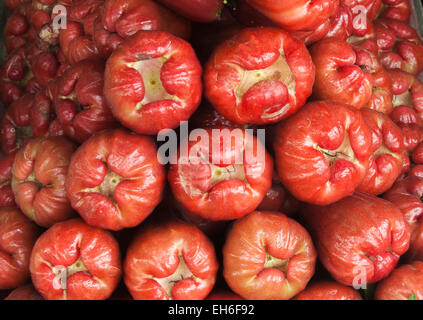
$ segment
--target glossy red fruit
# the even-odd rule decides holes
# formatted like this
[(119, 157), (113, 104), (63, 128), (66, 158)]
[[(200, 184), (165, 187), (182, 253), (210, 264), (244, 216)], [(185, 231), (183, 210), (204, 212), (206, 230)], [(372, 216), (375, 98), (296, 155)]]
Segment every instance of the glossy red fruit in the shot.
[(402, 172), (403, 168), (404, 155), (403, 137), (401, 129), (385, 114), (366, 108), (360, 110), (366, 124), (370, 130), (372, 137), (372, 150), (373, 154), (370, 160), (369, 167), (364, 179), (357, 190), (371, 194), (378, 195), (390, 189)]
[(359, 292), (350, 287), (344, 286), (334, 281), (318, 281), (310, 284), (306, 287), (306, 289), (296, 296), (293, 300), (363, 300)]
[(288, 300), (303, 290), (314, 273), (316, 258), (316, 252), (308, 232), (297, 222), (280, 213), (274, 212), (260, 212), (256, 211), (235, 222), (228, 234), (223, 250), (224, 278), (233, 291), (246, 299), (265, 300)]
[(273, 162), (271, 157), (267, 152), (261, 142), (244, 130), (220, 127), (220, 128), (209, 128), (202, 132), (200, 137), (188, 142), (188, 146), (183, 146), (172, 160), (168, 175), (169, 182), (176, 200), (189, 211), (202, 217), (213, 221), (237, 219), (251, 212), (260, 204), (271, 185), (273, 168)]
[[(102, 14), (94, 21), (94, 37), (95, 43), (100, 52), (103, 56), (107, 57), (126, 39), (141, 30), (146, 31), (165, 31), (187, 40), (189, 39), (191, 31), (190, 23), (170, 10), (155, 1), (149, 0), (106, 0), (104, 6)], [(190, 8), (194, 8), (191, 4)]]
[(196, 109), (200, 103), (202, 93), (201, 66), (190, 44), (168, 33), (159, 31), (140, 31), (133, 36), (128, 38), (111, 56), (106, 63), (104, 93), (115, 117), (125, 126), (140, 134), (156, 134), (163, 129), (172, 129), (178, 127), (181, 121), (186, 121)]
[(402, 107), (406, 106), (412, 108), (417, 115), (417, 119), (414, 121), (399, 118), (398, 116), (390, 115), (395, 117), (394, 121), (396, 120), (405, 123), (417, 123), (422, 125), (423, 121), (423, 84), (417, 77), (398, 69), (393, 70), (389, 70), (388, 73), (391, 79), (392, 83), (393, 100), (394, 112), (403, 113), (396, 110), (399, 108), (406, 110)]
[(288, 30), (313, 30), (323, 23), (326, 19), (335, 14), (338, 8), (339, 1), (335, 0), (319, 0), (315, 1), (297, 0), (288, 1), (280, 0), (247, 0), (248, 4), (280, 26)]
[(200, 300), (206, 298), (212, 289), (215, 283), (218, 264), (212, 242), (197, 228), (193, 225), (177, 221), (169, 221), (163, 224), (155, 226), (151, 225), (140, 231), (129, 247), (124, 261), (124, 281), (133, 298), (137, 300)]
[(380, 52), (380, 61), (387, 69), (394, 69), (398, 68), (415, 75), (419, 74), (423, 69), (423, 43), (416, 30), (411, 27), (407, 23), (396, 20), (383, 18), (376, 21), (375, 24), (377, 40)]
[(397, 206), (402, 212), (412, 231), (410, 246), (410, 248), (406, 254), (405, 259), (410, 262), (423, 259), (423, 204), (421, 200), (423, 196), (423, 178), (411, 173), (409, 176), (401, 180), (397, 181), (391, 189), (382, 196)]
[(7, 19), (5, 24), (3, 33), (4, 39), (4, 44), (8, 53), (19, 47), (23, 45), (29, 41), (28, 36), (29, 33), (33, 34), (33, 30), (29, 31), (32, 27), (30, 24), (29, 17), (31, 10), (31, 6), (27, 3), (28, 4), (19, 5), (11, 14)]
[(277, 126), (273, 143), (277, 170), (282, 183), (294, 197), (302, 201), (323, 205), (332, 203), (352, 193), (361, 183), (364, 178), (369, 165), (369, 160), (372, 153), (372, 139), (368, 128), (359, 110), (347, 105), (331, 101), (322, 101), (307, 104), (296, 114)]
[(117, 123), (112, 114), (104, 97), (103, 87), (104, 81), (104, 62), (101, 60), (84, 60), (75, 64), (71, 67), (67, 69), (58, 81), (58, 92), (56, 106), (57, 117), (67, 137), (77, 142), (82, 143), (97, 132), (115, 127)]
[(119, 247), (117, 242), (109, 232), (89, 226), (79, 219), (72, 219), (56, 224), (42, 234), (35, 244), (31, 255), (30, 270), (33, 283), (37, 291), (47, 300), (100, 300), (107, 299), (118, 285), (122, 273)]
[(43, 299), (40, 295), (35, 289), (32, 284), (27, 284), (29, 285), (24, 285), (17, 288), (12, 291), (4, 300), (43, 300)]
[(4, 3), (9, 10), (13, 10), (17, 8), (20, 4), (27, 2), (30, 2), (30, 0), (4, 0)]
[(312, 235), (318, 251), (320, 261), (336, 281), (347, 286), (359, 286), (377, 282), (389, 275), (395, 267), (399, 259), (409, 248), (410, 236), (410, 230), (399, 208), (390, 202), (374, 196), (362, 193), (357, 193), (330, 205), (326, 206), (307, 205), (300, 211)]
[(419, 261), (415, 261), (415, 262), (401, 266), (392, 272), (390, 276), (378, 284), (375, 294), (375, 300), (423, 300), (423, 262)]
[(16, 199), (16, 203), (25, 214), (39, 225), (47, 228), (58, 222), (65, 220), (74, 214), (66, 194), (65, 185), (65, 181), (71, 157), (76, 148), (74, 144), (63, 137), (41, 137), (29, 140), (27, 144), (18, 151), (15, 158), (12, 171), (12, 188)]
[(259, 124), (274, 123), (296, 112), (305, 102), (311, 93), (314, 79), (314, 67), (309, 54), (304, 44), (283, 30), (270, 28), (256, 28), (252, 29), (245, 29), (216, 48), (205, 67), (204, 79), (205, 83), (205, 95), (218, 112), (230, 120), (240, 124), (254, 123)]
[(30, 121), (34, 136), (38, 137), (45, 136), (63, 136), (64, 134), (63, 128), (58, 119), (56, 113), (55, 108), (55, 104), (57, 100), (57, 95), (58, 85), (57, 81), (53, 80), (48, 83), (46, 87), (45, 87), (35, 95), (32, 107), (30, 113)]
[(410, 18), (411, 12), (410, 0), (382, 0), (382, 6), (379, 15), (384, 18), (392, 19), (402, 21), (408, 23)]
[(16, 208), (8, 207), (4, 207), (0, 209), (0, 289), (10, 289), (15, 288), (25, 283), (29, 277), (29, 263), (31, 251), (38, 235), (38, 228)]
[(106, 229), (117, 230), (136, 226), (144, 220), (160, 202), (165, 179), (164, 167), (158, 162), (157, 151), (152, 140), (148, 137), (136, 135), (121, 129), (104, 131), (95, 135), (78, 148), (72, 158), (66, 182), (67, 193), (73, 207), (84, 219), (88, 224)]
[(16, 205), (14, 196), (11, 185), (12, 175), (12, 167), (16, 152), (12, 152), (11, 154), (4, 156), (0, 156), (0, 207), (11, 207)]
[(0, 122), (0, 138), (1, 150), (3, 154), (9, 154), (23, 146), (27, 140), (33, 136), (33, 131), (31, 125), (31, 120), (30, 116), (34, 98), (33, 94), (28, 94), (23, 96), (11, 104), (2, 118)]
[(191, 20), (199, 22), (211, 22), (219, 19), (224, 5), (224, 0), (196, 0), (192, 1), (182, 0), (178, 1), (168, 0), (159, 0), (157, 1), (168, 7), (179, 14)]
[(372, 95), (372, 77), (369, 72), (360, 68), (357, 59), (357, 55), (352, 46), (344, 41), (336, 39), (325, 39), (315, 44), (309, 49), (316, 68), (316, 78), (313, 89), (313, 97), (316, 99), (333, 99), (353, 106), (357, 108), (361, 108), (367, 105)]

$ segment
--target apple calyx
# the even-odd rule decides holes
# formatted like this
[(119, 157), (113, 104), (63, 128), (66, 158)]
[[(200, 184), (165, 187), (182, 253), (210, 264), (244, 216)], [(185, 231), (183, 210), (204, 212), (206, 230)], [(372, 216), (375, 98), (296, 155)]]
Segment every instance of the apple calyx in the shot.
[(286, 272), (289, 264), (289, 260), (291, 259), (281, 259), (271, 256), (267, 251), (266, 253), (265, 262), (263, 268), (264, 269), (271, 268), (276, 269), (282, 272), (285, 276), (286, 278)]
[(152, 277), (155, 281), (159, 283), (164, 290), (165, 290), (167, 294), (169, 299), (171, 300), (173, 299), (172, 295), (172, 291), (174, 287), (177, 283), (186, 279), (191, 278), (197, 282), (197, 279), (192, 273), (188, 266), (187, 266), (183, 257), (180, 253), (178, 256), (179, 260), (178, 266), (174, 273), (167, 277), (162, 278)]
[(211, 173), (211, 179), (210, 183), (212, 187), (221, 182), (226, 180), (237, 179), (245, 182), (246, 180), (246, 175), (244, 165), (240, 164), (228, 165), (230, 166), (222, 167), (218, 166), (211, 164), (210, 163)]
[(153, 58), (149, 56), (143, 55), (137, 61), (128, 63), (126, 65), (131, 68), (135, 69), (141, 76), (143, 81), (144, 87), (144, 96), (142, 100), (136, 105), (136, 110), (140, 110), (144, 106), (152, 102), (160, 100), (173, 100), (178, 101), (178, 97), (174, 95), (169, 94), (165, 87), (163, 85), (161, 77), (161, 71), (163, 66), (170, 58), (170, 56), (166, 55), (157, 58)]
[(336, 161), (339, 159), (344, 159), (353, 162), (355, 158), (355, 156), (354, 152), (351, 147), (349, 136), (349, 133), (346, 131), (344, 136), (344, 140), (338, 148), (334, 150), (324, 149), (317, 145), (316, 144), (315, 149), (321, 152), (325, 157), (330, 166)]
[(98, 186), (99, 192), (109, 198), (113, 197), (114, 192), (117, 186), (124, 178), (115, 172), (109, 169), (108, 170), (105, 177), (104, 178), (103, 182)]
[(290, 95), (295, 98), (295, 78), (288, 63), (287, 63), (283, 50), (280, 55), (276, 61), (270, 66), (266, 68), (253, 70), (246, 70), (237, 65), (233, 65), (240, 75), (241, 80), (234, 90), (234, 93), (237, 100), (237, 104), (241, 102), (244, 95), (253, 85), (262, 81), (279, 81), (285, 84), (287, 88)]

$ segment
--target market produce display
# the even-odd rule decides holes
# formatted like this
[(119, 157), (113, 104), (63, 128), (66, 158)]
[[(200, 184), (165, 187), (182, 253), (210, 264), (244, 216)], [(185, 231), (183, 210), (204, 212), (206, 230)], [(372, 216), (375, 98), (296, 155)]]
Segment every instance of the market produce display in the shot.
[(0, 0), (0, 227), (0, 300), (423, 300), (423, 39), (416, 27), (423, 22), (416, 9), (422, 3), (411, 0)]

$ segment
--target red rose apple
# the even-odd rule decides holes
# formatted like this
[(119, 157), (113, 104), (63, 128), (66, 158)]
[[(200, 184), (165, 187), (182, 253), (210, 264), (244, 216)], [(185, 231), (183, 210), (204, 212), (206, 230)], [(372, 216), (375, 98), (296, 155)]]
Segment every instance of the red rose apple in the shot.
[(350, 286), (360, 286), (378, 281), (389, 275), (395, 267), (399, 259), (409, 248), (410, 236), (410, 230), (399, 208), (390, 202), (374, 196), (362, 193), (357, 193), (327, 206), (307, 205), (300, 211), (315, 241), (320, 261), (336, 281), (342, 284)]
[[(157, 3), (156, 1), (148, 0), (106, 0), (104, 6), (102, 14), (94, 21), (94, 37), (95, 43), (102, 55), (107, 57), (127, 38), (141, 30), (148, 31), (164, 31), (185, 39), (189, 39), (191, 30), (190, 23), (170, 10)], [(190, 8), (196, 9), (194, 4), (190, 4)]]
[(95, 133), (116, 126), (116, 122), (108, 106), (103, 94), (104, 74), (104, 64), (102, 60), (84, 60), (75, 64), (64, 72), (64, 73), (58, 81), (59, 85), (56, 107), (57, 117), (66, 135), (71, 139), (77, 142), (82, 143)]
[(333, 99), (353, 106), (359, 108), (366, 106), (370, 99), (372, 94), (372, 77), (369, 72), (360, 68), (357, 59), (357, 55), (353, 47), (347, 42), (342, 40), (329, 38), (320, 41), (312, 46), (310, 50), (311, 55), (316, 68), (316, 79), (313, 89), (313, 97), (316, 99)]
[(359, 292), (350, 287), (344, 286), (334, 281), (317, 281), (319, 282), (314, 282), (308, 285), (304, 291), (303, 291), (294, 298), (296, 300), (363, 300)]
[(38, 224), (44, 227), (49, 227), (56, 223), (67, 219), (74, 214), (66, 194), (65, 185), (65, 181), (71, 157), (76, 148), (73, 143), (62, 137), (41, 137), (29, 140), (27, 144), (17, 152), (14, 162), (12, 172), (13, 176), (12, 181), (12, 188), (16, 199), (16, 203), (27, 216)]
[(363, 107), (360, 111), (372, 135), (372, 148), (373, 154), (370, 160), (369, 167), (364, 179), (357, 190), (376, 195), (380, 194), (390, 189), (403, 170), (404, 153), (403, 138), (401, 129), (385, 114)]
[(233, 291), (246, 299), (265, 300), (283, 300), (290, 299), (304, 289), (314, 273), (316, 257), (316, 252), (308, 232), (298, 223), (281, 213), (273, 212), (260, 212), (256, 211), (235, 222), (228, 234), (223, 250), (224, 278)]
[(154, 143), (149, 137), (141, 136), (120, 129), (101, 132), (95, 135), (78, 148), (72, 158), (70, 165), (66, 182), (67, 193), (73, 207), (84, 219), (88, 224), (106, 229), (117, 230), (136, 226), (144, 220), (160, 202), (164, 185), (165, 175), (164, 169), (158, 160)]
[(117, 50), (111, 55), (106, 64), (104, 92), (113, 113), (118, 120), (125, 126), (140, 134), (156, 134), (163, 129), (172, 129), (178, 127), (181, 121), (186, 121), (199, 105), (202, 93), (201, 66), (190, 44), (168, 33), (159, 31), (140, 31), (123, 42)]
[(1, 150), (3, 154), (9, 154), (23, 146), (28, 139), (33, 136), (33, 131), (31, 125), (31, 120), (30, 116), (34, 98), (33, 94), (28, 94), (23, 96), (11, 104), (2, 118), (0, 122), (0, 140)]
[(212, 242), (195, 226), (178, 221), (171, 221), (157, 226), (151, 225), (142, 230), (135, 238), (129, 247), (124, 261), (124, 281), (133, 298), (137, 300), (200, 300), (206, 298), (212, 289), (215, 283), (218, 264)]
[(314, 1), (298, 0), (285, 1), (283, 0), (246, 0), (246, 2), (258, 11), (282, 27), (289, 30), (312, 30), (316, 28), (332, 15), (336, 13), (338, 7), (339, 1), (335, 0), (318, 0)]
[(410, 18), (411, 12), (410, 0), (382, 0), (382, 6), (379, 14), (381, 17), (391, 19), (402, 21), (408, 23)]
[(47, 300), (100, 300), (107, 299), (118, 285), (122, 273), (119, 246), (111, 234), (98, 228), (90, 227), (79, 219), (72, 219), (56, 224), (42, 234), (35, 244), (31, 255), (30, 270), (33, 283), (37, 291)]
[(213, 221), (237, 219), (255, 210), (262, 200), (271, 185), (273, 168), (273, 162), (271, 157), (267, 152), (261, 142), (247, 132), (241, 129), (227, 128), (207, 128), (199, 139), (190, 141), (186, 147), (180, 148), (177, 158), (172, 160), (168, 175), (169, 182), (176, 200), (189, 211), (202, 217)]
[(410, 248), (406, 254), (406, 260), (411, 261), (423, 259), (423, 204), (421, 200), (423, 196), (423, 179), (417, 175), (409, 175), (409, 176), (396, 182), (392, 188), (382, 196), (397, 206), (402, 212), (405, 219), (411, 227), (412, 233), (411, 237)]
[(372, 138), (368, 128), (359, 110), (347, 105), (332, 101), (322, 101), (307, 104), (296, 114), (280, 124), (276, 129), (273, 144), (275, 152), (275, 160), (278, 173), (283, 184), (293, 196), (302, 201), (323, 205), (331, 203), (353, 193), (363, 180), (369, 165), (369, 160), (372, 153)]
[(378, 284), (375, 294), (375, 299), (380, 300), (423, 300), (423, 262), (419, 261), (412, 262), (414, 263), (401, 266), (392, 272), (390, 276)]
[(204, 77), (205, 85), (205, 95), (218, 112), (230, 120), (240, 124), (254, 123), (259, 124), (264, 124), (277, 122), (296, 112), (305, 102), (311, 93), (314, 80), (314, 67), (309, 54), (304, 44), (283, 30), (270, 28), (252, 28), (243, 30), (233, 37), (219, 45), (214, 51), (206, 64)]
[(31, 251), (38, 235), (38, 228), (16, 208), (8, 207), (2, 207), (0, 210), (0, 289), (8, 289), (15, 288), (25, 283), (29, 277), (29, 264)]
[(12, 173), (12, 167), (16, 152), (12, 152), (11, 154), (4, 156), (0, 156), (0, 207), (8, 207), (15, 206), (15, 198), (12, 189), (11, 185)]
[(4, 300), (43, 300), (39, 293), (35, 290), (32, 284), (27, 284), (29, 285), (24, 285), (17, 288), (12, 291)]
[(380, 61), (387, 69), (394, 69), (398, 68), (415, 75), (419, 74), (423, 69), (423, 43), (417, 31), (404, 22), (396, 20), (382, 18), (384, 19), (379, 19), (375, 22), (377, 41), (380, 51)]

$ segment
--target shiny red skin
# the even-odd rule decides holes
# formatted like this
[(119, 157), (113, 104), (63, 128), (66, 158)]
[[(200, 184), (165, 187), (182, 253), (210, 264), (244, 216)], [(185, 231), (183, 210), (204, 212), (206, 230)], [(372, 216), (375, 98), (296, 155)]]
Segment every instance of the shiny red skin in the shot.
[(422, 178), (423, 178), (423, 165), (419, 164), (417, 165), (415, 165), (409, 170), (408, 175), (412, 176), (416, 176)]
[[(118, 285), (122, 273), (120, 252), (118, 244), (111, 234), (107, 231), (89, 226), (79, 219), (72, 219), (63, 222), (57, 223), (41, 235), (35, 244), (30, 258), (30, 270), (33, 283), (37, 291), (47, 300), (100, 300), (107, 299)], [(65, 272), (65, 276), (58, 276), (60, 271)]]
[(419, 33), (406, 23), (396, 20), (380, 18), (375, 23), (377, 41), (380, 51), (380, 62), (388, 69), (394, 69), (398, 68), (415, 75), (419, 74), (423, 69), (423, 43), (418, 34)]
[(95, 133), (110, 128), (115, 127), (117, 123), (110, 110), (103, 94), (104, 74), (104, 62), (101, 60), (84, 60), (75, 64), (66, 70), (58, 81), (58, 93), (56, 105), (56, 111), (57, 117), (67, 137), (77, 142), (82, 143)]
[(15, 83), (14, 84), (23, 91), (25, 87), (27, 92), (31, 92), (32, 90), (30, 81), (32, 80), (37, 82), (40, 88), (45, 85), (56, 76), (59, 65), (55, 55), (53, 53), (41, 50), (37, 47), (35, 43), (31, 42), (17, 48), (9, 54), (0, 71), (0, 76), (3, 81)]
[(62, 127), (56, 115), (55, 108), (55, 102), (57, 97), (57, 93), (58, 87), (57, 81), (53, 80), (45, 87), (35, 95), (32, 107), (30, 113), (30, 121), (34, 136), (38, 137), (45, 136), (63, 136), (64, 132)]
[(322, 101), (307, 104), (296, 114), (277, 126), (273, 143), (277, 170), (282, 183), (293, 196), (301, 201), (324, 205), (332, 203), (346, 196), (351, 195), (364, 179), (372, 152), (372, 138), (368, 128), (359, 110), (347, 105), (332, 101)]
[(233, 291), (245, 299), (264, 300), (288, 300), (303, 290), (314, 273), (315, 264), (317, 255), (310, 236), (306, 230), (297, 222), (278, 212), (260, 212), (256, 211), (235, 222), (228, 234), (223, 250), (223, 274), (226, 281)]
[(66, 62), (71, 65), (76, 63), (85, 59), (93, 59), (101, 57), (101, 54), (96, 45), (93, 38), (94, 32), (94, 20), (101, 15), (101, 6), (104, 4), (104, 0), (91, 0), (87, 1), (80, 0), (76, 1), (73, 1), (68, 11), (68, 19), (66, 29), (60, 30), (59, 40), (61, 49), (66, 59)]
[[(194, 51), (189, 43), (168, 33), (159, 31), (140, 31), (123, 42), (114, 52), (107, 61), (105, 75), (104, 93), (114, 115), (123, 125), (140, 134), (156, 134), (163, 129), (172, 129), (178, 127), (181, 121), (187, 121), (200, 103), (202, 94), (202, 82), (201, 77), (202, 69)], [(142, 65), (137, 68), (129, 63), (137, 63)]]
[(30, 115), (34, 97), (31, 93), (23, 96), (11, 104), (2, 118), (0, 122), (0, 138), (1, 150), (3, 154), (9, 154), (18, 149), (25, 144), (26, 140), (33, 136), (33, 132), (32, 132)]
[(117, 230), (136, 226), (146, 218), (160, 202), (165, 180), (165, 172), (163, 167), (157, 159), (157, 152), (153, 142), (149, 137), (140, 136), (121, 129), (102, 131), (95, 135), (78, 148), (72, 158), (66, 182), (67, 193), (73, 207), (84, 219), (90, 225), (106, 229)]
[(12, 173), (12, 167), (16, 152), (12, 152), (11, 154), (4, 156), (0, 156), (0, 207), (11, 207), (16, 205), (14, 196), (11, 185)]
[(18, 151), (15, 158), (12, 170), (12, 189), (16, 198), (16, 202), (24, 214), (39, 225), (47, 228), (58, 222), (66, 220), (74, 214), (66, 194), (65, 185), (65, 181), (71, 157), (77, 146), (63, 137), (42, 137), (29, 140), (27, 144)]
[(403, 119), (396, 118), (403, 123), (413, 123), (415, 122), (421, 125), (423, 124), (423, 83), (415, 76), (401, 70), (396, 69), (394, 70), (388, 70), (388, 73), (391, 79), (392, 83), (393, 101), (393, 105), (395, 109), (405, 106), (411, 107), (418, 116), (416, 121), (407, 121)]
[[(30, 4), (24, 4), (15, 9), (8, 18), (4, 27), (4, 42), (7, 52), (9, 53), (13, 50), (24, 44), (28, 41), (28, 34), (31, 28), (30, 22), (28, 17), (31, 8)], [(33, 35), (33, 29), (31, 33)]]
[(396, 20), (402, 21), (408, 23), (410, 18), (411, 12), (410, 0), (382, 0), (382, 6), (380, 12), (380, 17)]
[(165, 31), (187, 40), (189, 39), (191, 32), (190, 23), (170, 10), (156, 2), (151, 0), (106, 0), (104, 6), (102, 14), (94, 23), (94, 40), (99, 50), (103, 56), (107, 57), (126, 39), (141, 30), (148, 31)]
[(215, 21), (219, 18), (224, 5), (224, 0), (181, 0), (177, 1), (169, 0), (159, 0), (157, 1), (168, 7), (179, 14), (191, 20), (205, 23)]
[(373, 152), (365, 178), (357, 189), (359, 191), (371, 194), (378, 195), (390, 189), (403, 170), (403, 163), (404, 151), (402, 131), (387, 115), (367, 108), (364, 108), (360, 110), (366, 124), (370, 130), (372, 137), (372, 152)]
[(376, 41), (369, 39), (362, 41), (358, 41), (352, 46), (356, 54), (356, 64), (366, 73), (370, 73), (372, 81), (372, 94), (369, 101), (366, 106), (374, 110), (387, 114), (391, 113), (393, 109), (393, 98), (391, 77), (386, 69), (380, 64), (378, 57), (378, 49)]
[[(241, 145), (235, 145), (234, 141), (229, 148), (224, 148), (223, 139), (219, 139), (220, 157), (213, 159), (213, 137), (212, 128), (205, 129), (207, 134), (204, 139), (209, 143), (203, 144), (200, 140), (189, 141), (187, 146), (179, 150), (177, 157), (170, 166), (168, 174), (168, 180), (176, 200), (190, 212), (212, 221), (237, 219), (255, 210), (260, 203), (271, 186), (273, 169), (273, 159), (267, 152), (261, 142), (242, 129), (232, 129), (220, 127), (221, 133), (228, 132), (233, 141), (238, 133), (242, 139)], [(263, 155), (263, 159), (247, 156), (252, 154), (254, 149), (254, 154)], [(242, 155), (242, 163), (238, 162)], [(195, 151), (200, 152), (199, 157)]]
[(358, 64), (357, 55), (353, 47), (346, 42), (338, 39), (325, 39), (315, 44), (309, 49), (316, 68), (316, 78), (313, 89), (313, 98), (318, 100), (327, 99), (333, 99), (353, 106), (357, 108), (361, 108), (367, 105), (372, 95), (372, 76), (368, 71), (362, 70)]
[(329, 18), (329, 29), (324, 38), (335, 38), (345, 40), (353, 33), (353, 17), (351, 9), (340, 1), (339, 7), (337, 13)]
[(288, 1), (280, 0), (246, 0), (247, 3), (261, 13), (285, 29), (293, 31), (304, 30), (312, 30), (316, 28), (324, 22), (328, 18), (337, 12), (339, 1), (337, 0), (319, 0), (315, 1), (297, 0)]
[(10, 289), (15, 288), (25, 283), (29, 277), (29, 270), (30, 254), (38, 235), (38, 229), (34, 224), (21, 213), (19, 209), (10, 207), (1, 207), (0, 212), (0, 289)]
[(239, 296), (231, 292), (227, 291), (214, 291), (208, 296), (206, 300), (244, 300)]
[(304, 44), (282, 29), (266, 28), (247, 28), (221, 44), (215, 49), (205, 67), (204, 75), (205, 91), (205, 96), (220, 114), (232, 121), (241, 124), (255, 123), (260, 124), (275, 123), (296, 112), (311, 94), (314, 78), (314, 67), (310, 56)]
[(151, 225), (140, 231), (128, 248), (124, 263), (124, 281), (132, 297), (136, 300), (200, 300), (205, 299), (212, 289), (215, 283), (218, 264), (212, 242), (194, 225), (174, 220), (157, 226)]
[(352, 286), (356, 276), (361, 278), (361, 285), (364, 281), (368, 284), (377, 282), (389, 275), (395, 267), (401, 255), (408, 251), (410, 239), (410, 230), (399, 208), (390, 202), (372, 195), (361, 193), (357, 193), (330, 205), (326, 206), (307, 205), (302, 209), (301, 213), (312, 236), (318, 251), (320, 261), (336, 281), (344, 285)]
[(402, 212), (412, 231), (410, 246), (410, 248), (406, 254), (405, 259), (410, 262), (416, 260), (423, 259), (423, 204), (421, 200), (423, 196), (423, 178), (416, 175), (412, 174), (407, 177), (395, 183), (391, 189), (383, 195), (384, 199), (388, 200), (397, 206)]
[(66, 58), (66, 62), (72, 65), (76, 63), (85, 59), (91, 59), (100, 58), (100, 53), (91, 37), (85, 34), (83, 24), (76, 21), (68, 21), (66, 29), (61, 30), (59, 38), (60, 46)]
[(35, 289), (32, 284), (27, 284), (29, 285), (24, 285), (17, 288), (12, 291), (4, 300), (43, 300), (43, 299), (40, 295)]
[(363, 300), (359, 292), (350, 287), (344, 286), (334, 281), (317, 281), (319, 282), (314, 282), (308, 285), (304, 291), (303, 291), (294, 298), (294, 300)]
[(419, 261), (416, 261), (409, 264), (401, 266), (392, 272), (390, 276), (378, 284), (375, 294), (375, 300), (423, 300), (423, 262)]
[(342, 3), (351, 9), (353, 14), (353, 21), (358, 22), (353, 24), (354, 33), (356, 34), (362, 32), (362, 26), (360, 26), (361, 19), (360, 15), (362, 12), (360, 6), (364, 7), (368, 23), (369, 22), (375, 19), (377, 15), (381, 8), (382, 0), (340, 0), (341, 4)]

